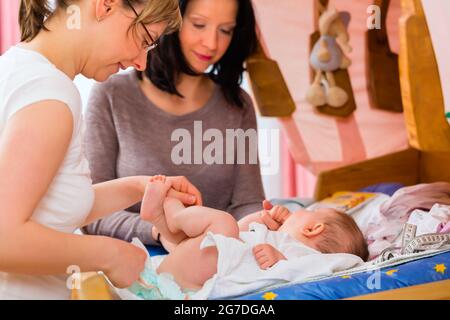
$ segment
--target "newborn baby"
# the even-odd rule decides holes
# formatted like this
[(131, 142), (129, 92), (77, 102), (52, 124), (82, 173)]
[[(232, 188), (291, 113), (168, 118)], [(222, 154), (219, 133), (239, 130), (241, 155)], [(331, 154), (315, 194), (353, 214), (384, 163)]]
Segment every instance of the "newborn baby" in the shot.
[[(175, 246), (162, 262), (157, 270), (158, 274), (169, 273), (181, 288), (193, 291), (200, 290), (206, 281), (218, 273), (218, 261), (226, 255), (227, 249), (232, 251), (233, 258), (225, 259), (226, 267), (222, 263), (220, 273), (240, 271), (236, 267), (240, 261), (248, 260), (261, 270), (267, 271), (281, 261), (310, 254), (327, 253), (347, 253), (359, 256), (365, 261), (368, 256), (367, 246), (361, 232), (352, 218), (345, 214), (329, 209), (324, 209), (313, 212), (302, 210), (292, 213), (282, 206), (272, 206), (267, 202), (263, 203), (266, 210), (249, 215), (238, 222), (227, 212), (200, 206), (185, 207), (179, 200), (166, 196), (171, 187), (170, 182), (163, 176), (156, 176), (149, 181), (141, 208), (141, 219), (151, 222), (162, 236)], [(242, 240), (248, 243), (255, 232), (239, 232), (248, 230), (257, 223), (266, 230), (264, 238), (267, 242), (257, 244), (247, 250)], [(216, 245), (205, 246), (205, 238), (215, 239)], [(253, 266), (246, 264), (244, 272)], [(234, 263), (230, 260), (236, 261), (235, 267), (229, 267)]]

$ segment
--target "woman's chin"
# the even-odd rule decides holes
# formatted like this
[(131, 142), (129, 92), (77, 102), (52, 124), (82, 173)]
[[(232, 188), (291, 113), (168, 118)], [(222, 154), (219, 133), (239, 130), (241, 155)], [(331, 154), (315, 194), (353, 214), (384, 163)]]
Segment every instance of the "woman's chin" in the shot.
[(116, 70), (114, 71), (108, 70), (107, 72), (105, 71), (97, 73), (93, 78), (95, 81), (99, 82), (103, 82), (107, 80), (113, 75), (118, 73), (119, 71), (120, 70)]
[(201, 69), (193, 68), (193, 71), (198, 75), (203, 75), (209, 71), (209, 68), (205, 68), (207, 69), (203, 68)]
[(203, 74), (208, 71), (211, 65), (210, 64), (200, 63), (194, 63), (196, 64), (189, 63), (189, 65), (192, 70), (193, 71), (198, 74)]
[(103, 76), (96, 76), (92, 79), (95, 80), (97, 82), (104, 82), (113, 74), (107, 76), (101, 75)]

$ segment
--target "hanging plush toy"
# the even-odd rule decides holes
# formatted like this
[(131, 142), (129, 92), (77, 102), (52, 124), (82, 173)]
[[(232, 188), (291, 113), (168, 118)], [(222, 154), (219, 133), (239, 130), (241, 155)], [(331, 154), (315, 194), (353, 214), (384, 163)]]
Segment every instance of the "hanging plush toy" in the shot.
[(346, 69), (351, 65), (351, 61), (347, 56), (352, 50), (349, 44), (349, 36), (346, 25), (342, 19), (340, 13), (334, 8), (329, 8), (320, 16), (319, 23), (319, 28), (321, 36), (314, 46), (310, 59), (311, 64), (316, 73), (313, 83), (307, 92), (306, 98), (309, 103), (314, 106), (321, 106), (326, 104), (336, 108), (344, 106), (347, 102), (349, 98), (348, 94), (341, 88), (337, 86), (334, 77), (333, 72), (339, 69)]

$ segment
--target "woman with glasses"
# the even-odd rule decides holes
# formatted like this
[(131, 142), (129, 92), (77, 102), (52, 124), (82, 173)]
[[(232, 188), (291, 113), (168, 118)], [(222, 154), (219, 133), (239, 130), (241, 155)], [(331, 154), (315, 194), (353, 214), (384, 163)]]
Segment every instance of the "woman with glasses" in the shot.
[[(256, 149), (256, 138), (244, 147), (235, 145), (231, 151), (226, 149), (227, 131), (256, 133), (256, 117), (250, 97), (240, 87), (246, 59), (256, 48), (255, 17), (250, 0), (179, 0), (179, 6), (184, 19), (180, 31), (161, 38), (159, 45), (148, 57), (146, 69), (116, 75), (103, 84), (95, 86), (91, 93), (87, 111), (86, 151), (91, 167), (92, 177), (95, 182), (142, 174), (184, 175), (201, 191), (204, 205), (232, 213), (236, 219), (261, 209), (264, 194), (257, 160), (252, 162), (248, 154)], [(170, 245), (156, 234), (151, 224), (140, 219), (139, 214), (140, 205), (136, 205), (96, 222), (83, 229), (84, 233), (106, 235), (127, 240), (138, 237), (147, 245), (156, 245), (162, 240), (164, 247), (170, 251)], [(237, 161), (245, 151), (245, 161)], [(213, 152), (212, 144), (218, 146)], [(218, 144), (224, 145), (222, 151)]]
[[(0, 59), (0, 201), (0, 299), (62, 299), (71, 297), (71, 283), (68, 279), (72, 272), (103, 271), (117, 287), (127, 287), (137, 280), (144, 266), (145, 252), (128, 243), (107, 237), (79, 235), (73, 233), (76, 229), (140, 201), (149, 177), (141, 175), (92, 185), (88, 163), (84, 154), (80, 95), (72, 81), (77, 73), (102, 82), (120, 69), (132, 66), (141, 71), (145, 69), (148, 50), (154, 47), (154, 40), (179, 28), (181, 18), (177, 0), (56, 0), (51, 5), (45, 0), (22, 0), (19, 15), (22, 42), (8, 50)], [(183, 177), (173, 177), (173, 195), (188, 204), (201, 202), (199, 191)]]

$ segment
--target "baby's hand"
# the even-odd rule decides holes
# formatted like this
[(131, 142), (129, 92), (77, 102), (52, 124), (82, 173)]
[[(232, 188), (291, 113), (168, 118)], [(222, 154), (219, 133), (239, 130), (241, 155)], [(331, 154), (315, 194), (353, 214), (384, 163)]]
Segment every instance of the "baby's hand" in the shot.
[(271, 267), (279, 261), (282, 260), (286, 260), (282, 253), (269, 244), (261, 244), (254, 247), (253, 248), (253, 254), (261, 269), (266, 270)]
[(291, 213), (288, 209), (284, 207), (279, 205), (275, 205), (269, 212), (273, 220), (282, 225), (287, 219), (291, 214)]
[(262, 222), (266, 225), (269, 230), (276, 231), (280, 228), (281, 224), (280, 224), (272, 218), (272, 216), (265, 210), (263, 210), (261, 214), (261, 218)]

